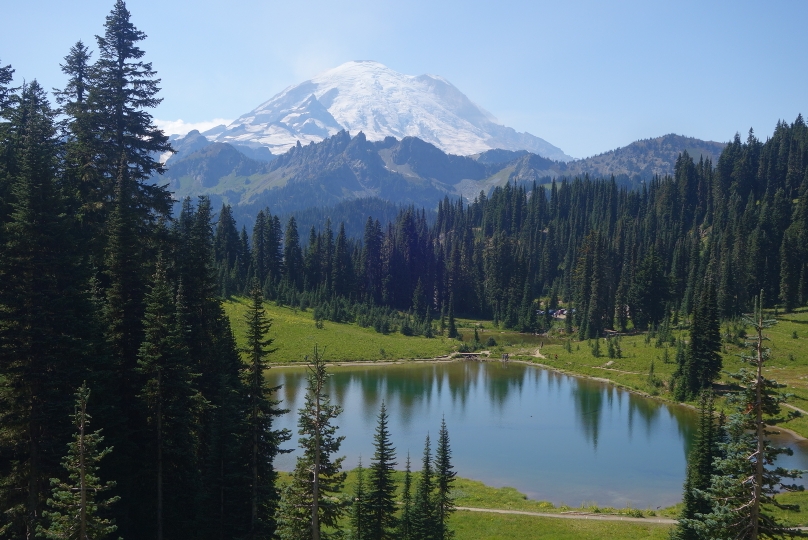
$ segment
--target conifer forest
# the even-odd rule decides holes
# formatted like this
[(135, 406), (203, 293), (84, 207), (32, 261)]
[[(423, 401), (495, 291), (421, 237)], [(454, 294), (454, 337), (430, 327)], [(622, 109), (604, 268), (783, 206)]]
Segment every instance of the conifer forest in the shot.
[[(411, 473), (407, 455), (405, 484), (396, 486), (392, 473), (406, 465), (391, 443), (385, 406), (379, 411), (372, 461), (360, 470), (356, 492), (343, 496), (338, 407), (324, 391), (327, 358), (315, 349), (309, 359), (309, 387), (299, 426), (303, 455), (285, 483), (273, 466), (276, 456), (291, 449), (291, 433), (275, 428), (274, 419), (287, 411), (262, 376), (272, 358), (272, 325), (263, 307), (265, 301), (312, 310), (315, 321), (354, 323), (384, 333), (455, 337), (455, 317), (487, 319), (500, 328), (542, 334), (552, 325), (551, 310), (565, 309), (565, 335), (584, 341), (612, 332), (643, 332), (688, 319), (692, 329), (690, 342), (680, 344), (671, 391), (678, 401), (701, 400), (700, 459), (691, 459), (678, 538), (750, 538), (783, 532), (766, 515), (751, 514), (743, 525), (734, 522), (745, 496), (737, 486), (710, 479), (745, 477), (744, 452), (776, 453), (754, 445), (764, 436), (760, 411), (775, 414), (774, 382), (739, 373), (746, 416), (717, 425), (709, 389), (721, 372), (719, 322), (752, 313), (751, 328), (766, 327), (763, 309), (794, 310), (808, 303), (808, 129), (802, 117), (780, 123), (761, 141), (751, 129), (745, 139), (736, 134), (716, 162), (682, 152), (672, 176), (656, 177), (635, 189), (619, 186), (613, 178), (557, 178), (545, 184), (508, 183), (470, 200), (444, 198), (435, 209), (403, 207), (389, 224), (368, 217), (362, 237), (352, 237), (323, 214), (320, 226), (300, 231), (294, 216), (283, 219), (267, 207), (249, 224), (237, 224), (230, 205), (215, 208), (207, 197), (176, 202), (159, 180), (170, 143), (148, 112), (160, 103), (158, 75), (141, 48), (146, 36), (132, 24), (124, 0), (116, 1), (92, 47), (79, 40), (59, 64), (69, 83), (50, 94), (35, 81), (15, 81), (13, 66), (0, 64), (0, 538), (243, 539), (361, 538), (450, 539), (453, 471), (447, 426), (442, 424), (433, 453), (427, 437), (420, 474)], [(249, 298), (247, 347), (239, 347), (221, 303), (232, 295)], [(764, 498), (789, 471), (767, 473), (756, 469)], [(765, 354), (760, 346), (750, 363), (762, 364)]]

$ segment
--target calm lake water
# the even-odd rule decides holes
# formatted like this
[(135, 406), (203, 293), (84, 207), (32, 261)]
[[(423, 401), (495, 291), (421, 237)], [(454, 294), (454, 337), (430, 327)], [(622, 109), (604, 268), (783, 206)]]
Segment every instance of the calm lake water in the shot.
[[(456, 362), (450, 363), (331, 367), (328, 394), (345, 409), (337, 420), (338, 434), (345, 436), (340, 455), (346, 456), (344, 468), (355, 468), (361, 455), (365, 466), (373, 456), (373, 435), (381, 402), (385, 402), (389, 413), (391, 438), (397, 450), (398, 469), (403, 469), (408, 451), (415, 471), (420, 468), (425, 438), (428, 432), (434, 447), (442, 416), (449, 430), (453, 463), (460, 476), (476, 479), (493, 486), (512, 486), (532, 498), (572, 506), (594, 503), (602, 506), (652, 508), (674, 504), (680, 500), (687, 456), (696, 428), (697, 413), (687, 408), (662, 404), (600, 382), (569, 376), (527, 365), (495, 362)], [(303, 406), (306, 368), (272, 368), (267, 375), (273, 385), (283, 385), (278, 396), (290, 411), (278, 424), (294, 433), (290, 446), (297, 441), (297, 410)], [(785, 437), (780, 442), (795, 450), (795, 456), (781, 459), (777, 464), (808, 470), (808, 445)], [(277, 458), (278, 469), (291, 471), (298, 451)]]

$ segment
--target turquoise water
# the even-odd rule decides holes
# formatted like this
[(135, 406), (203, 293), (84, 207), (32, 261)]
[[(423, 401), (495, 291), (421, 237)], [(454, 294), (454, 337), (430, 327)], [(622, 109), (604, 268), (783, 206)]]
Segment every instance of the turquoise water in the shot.
[[(476, 479), (493, 486), (511, 486), (533, 498), (576, 507), (583, 503), (603, 506), (653, 508), (674, 504), (680, 500), (687, 455), (696, 427), (696, 413), (688, 408), (663, 404), (596, 381), (573, 377), (527, 365), (495, 362), (457, 362), (436, 364), (360, 365), (330, 368), (329, 395), (345, 409), (336, 422), (345, 438), (340, 454), (346, 456), (344, 468), (356, 467), (360, 455), (367, 466), (373, 455), (373, 435), (381, 402), (387, 403), (392, 440), (397, 450), (398, 468), (403, 469), (408, 451), (415, 470), (420, 468), (425, 436), (429, 434), (434, 444), (443, 417), (446, 421), (450, 436), (453, 463), (460, 476)], [(267, 375), (273, 385), (283, 385), (278, 395), (290, 412), (277, 423), (295, 433), (289, 447), (297, 442), (297, 411), (303, 404), (306, 368), (272, 368)], [(784, 466), (808, 468), (808, 447), (785, 437), (782, 442), (795, 449), (795, 456), (781, 460)], [(278, 457), (276, 465), (284, 471), (293, 469), (296, 452)]]

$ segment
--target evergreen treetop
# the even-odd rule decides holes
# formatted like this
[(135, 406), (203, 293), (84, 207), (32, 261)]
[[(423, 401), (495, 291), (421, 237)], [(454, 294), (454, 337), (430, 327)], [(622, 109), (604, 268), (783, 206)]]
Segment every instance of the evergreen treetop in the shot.
[(118, 529), (114, 521), (104, 516), (109, 507), (120, 500), (117, 496), (110, 497), (102, 495), (115, 486), (115, 482), (102, 483), (99, 477), (99, 462), (112, 451), (112, 447), (100, 448), (104, 440), (100, 430), (89, 432), (90, 416), (87, 412), (87, 404), (90, 394), (89, 388), (84, 383), (76, 393), (75, 411), (72, 417), (77, 432), (73, 436), (73, 442), (68, 444), (68, 453), (62, 463), (68, 474), (68, 481), (62, 481), (57, 478), (50, 479), (53, 487), (52, 496), (47, 502), (52, 511), (43, 511), (43, 517), (50, 523), (37, 532), (51, 540), (99, 540), (107, 537)]

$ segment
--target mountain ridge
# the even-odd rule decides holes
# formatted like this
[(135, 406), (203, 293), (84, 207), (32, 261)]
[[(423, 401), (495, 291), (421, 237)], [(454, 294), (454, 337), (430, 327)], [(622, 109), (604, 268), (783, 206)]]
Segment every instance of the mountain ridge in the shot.
[(380, 141), (389, 136), (399, 139), (410, 136), (422, 139), (451, 154), (468, 155), (495, 148), (526, 150), (560, 161), (568, 161), (572, 158), (545, 140), (528, 133), (521, 133), (501, 124), (493, 115), (475, 103), (443, 77), (428, 74), (416, 76), (400, 74), (375, 61), (354, 61), (340, 65), (299, 84), (289, 87), (237, 119), (223, 129), (210, 134), (212, 141), (265, 146), (276, 154), (289, 150), (298, 143), (319, 142), (343, 130), (353, 133), (362, 132), (370, 141)]
[(244, 150), (227, 143), (210, 142), (197, 132), (186, 142), (183, 138), (175, 142), (179, 152), (167, 162), (168, 171), (164, 177), (177, 198), (205, 194), (232, 205), (250, 206), (261, 205), (289, 211), (315, 206), (328, 206), (347, 200), (375, 197), (397, 204), (410, 204), (431, 209), (444, 197), (463, 197), (469, 200), (504, 183), (546, 183), (554, 178), (583, 176), (598, 177), (615, 177), (622, 186), (634, 187), (654, 176), (673, 175), (676, 157), (685, 150), (697, 161), (701, 156), (716, 163), (724, 144), (671, 134), (641, 141), (589, 158), (566, 163), (553, 161), (528, 152), (496, 149), (469, 156), (447, 154), (430, 143), (414, 137), (406, 137), (400, 140), (390, 137), (380, 141), (371, 141), (361, 132), (353, 137), (345, 130), (318, 143), (300, 144), (269, 162), (250, 159)]

